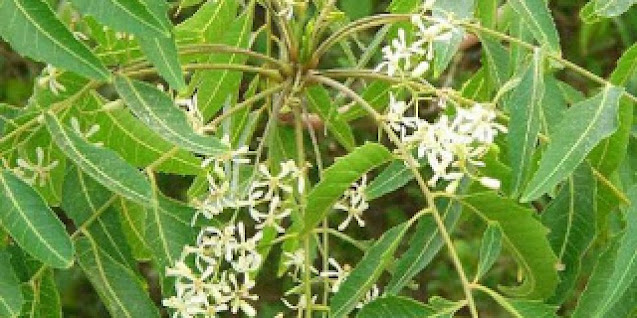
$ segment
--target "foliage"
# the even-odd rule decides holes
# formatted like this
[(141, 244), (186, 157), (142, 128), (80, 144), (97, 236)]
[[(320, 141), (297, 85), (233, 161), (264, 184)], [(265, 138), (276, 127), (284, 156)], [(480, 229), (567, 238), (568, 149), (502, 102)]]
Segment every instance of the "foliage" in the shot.
[[(633, 124), (637, 70), (637, 8), (632, 0), (591, 0), (580, 7), (569, 1), (497, 0), (180, 0), (0, 0), (0, 206), (0, 317), (110, 316), (115, 317), (223, 317), (227, 316), (302, 317), (503, 317), (628, 317), (636, 314), (637, 266), (634, 261), (637, 242), (636, 136)], [(564, 23), (566, 14), (581, 16), (581, 21)]]

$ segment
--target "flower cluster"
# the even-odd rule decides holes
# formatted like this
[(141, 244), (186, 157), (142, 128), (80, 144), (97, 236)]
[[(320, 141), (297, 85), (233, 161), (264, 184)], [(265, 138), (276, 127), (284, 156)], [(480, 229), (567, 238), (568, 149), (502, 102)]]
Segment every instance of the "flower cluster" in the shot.
[[(385, 119), (387, 123), (400, 137), (402, 141), (411, 148), (415, 147), (418, 159), (426, 159), (434, 175), (428, 182), (433, 187), (441, 180), (450, 182), (446, 188), (446, 192), (454, 192), (462, 178), (466, 175), (472, 176), (468, 168), (485, 165), (479, 159), (487, 152), (495, 137), (498, 133), (507, 131), (506, 127), (496, 122), (496, 115), (495, 111), (480, 104), (475, 104), (468, 109), (457, 107), (453, 116), (443, 114), (433, 123), (415, 116), (410, 116), (406, 113), (409, 108), (406, 102), (397, 100), (392, 94), (388, 113)], [(499, 188), (499, 181), (484, 177), (478, 179), (482, 184), (491, 188)]]
[(256, 315), (256, 311), (250, 302), (258, 299), (258, 295), (252, 294), (251, 290), (255, 287), (255, 282), (251, 276), (261, 265), (262, 257), (257, 251), (257, 247), (262, 235), (258, 233), (252, 237), (247, 238), (244, 224), (240, 222), (220, 228), (211, 226), (203, 228), (199, 234), (195, 246), (185, 246), (180, 258), (173, 267), (167, 268), (165, 275), (176, 278), (175, 285), (176, 295), (164, 300), (162, 305), (174, 309), (173, 317), (216, 317), (219, 312), (229, 311), (235, 315), (240, 311), (252, 318)]
[(427, 23), (420, 14), (412, 16), (412, 23), (417, 31), (415, 33), (415, 40), (409, 43), (404, 29), (399, 29), (397, 38), (394, 38), (390, 43), (382, 49), (383, 57), (383, 61), (377, 66), (376, 71), (380, 71), (385, 70), (390, 77), (395, 75), (413, 77), (419, 77), (426, 73), (429, 69), (434, 56), (434, 42), (450, 42), (456, 29), (454, 25), (448, 20), (443, 18), (428, 18)]
[(361, 215), (370, 207), (365, 197), (365, 192), (367, 185), (367, 176), (364, 174), (360, 181), (352, 184), (350, 188), (346, 190), (341, 200), (334, 205), (334, 209), (348, 213), (346, 219), (338, 226), (338, 230), (342, 231), (347, 228), (354, 218), (360, 227), (364, 227), (365, 223)]
[(13, 169), (16, 175), (22, 179), (22, 180), (31, 185), (38, 185), (41, 187), (45, 186), (49, 179), (51, 171), (59, 165), (58, 160), (54, 160), (48, 163), (45, 163), (45, 154), (42, 147), (36, 147), (36, 161), (32, 162), (27, 158), (18, 158), (16, 161), (17, 166)]

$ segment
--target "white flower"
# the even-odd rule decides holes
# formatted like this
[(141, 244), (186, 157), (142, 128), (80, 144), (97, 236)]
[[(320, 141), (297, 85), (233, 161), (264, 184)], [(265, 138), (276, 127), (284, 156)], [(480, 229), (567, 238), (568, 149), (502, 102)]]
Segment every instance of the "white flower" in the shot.
[(36, 162), (32, 163), (29, 159), (18, 158), (16, 162), (17, 166), (14, 171), (22, 180), (31, 185), (45, 186), (50, 177), (50, 173), (59, 163), (57, 159), (45, 165), (45, 154), (42, 147), (36, 147)]
[(351, 271), (351, 267), (348, 265), (341, 266), (334, 258), (329, 258), (328, 263), (335, 269), (321, 272), (320, 275), (322, 277), (330, 280), (331, 288), (331, 292), (334, 293), (338, 292), (339, 288), (342, 283), (347, 277)]
[(479, 180), (480, 184), (490, 189), (497, 190), (500, 188), (501, 184), (502, 183), (498, 180), (493, 178), (485, 177), (480, 177)]
[(250, 208), (250, 214), (257, 224), (254, 228), (261, 230), (267, 227), (273, 227), (279, 233), (284, 233), (285, 229), (279, 225), (280, 221), (288, 217), (291, 213), (291, 209), (287, 208), (282, 210), (280, 208), (280, 200), (279, 196), (276, 196), (270, 201), (268, 213), (261, 213), (255, 208)]
[(367, 292), (365, 296), (356, 306), (357, 309), (360, 309), (367, 304), (374, 300), (380, 296), (380, 291), (377, 285), (373, 285), (373, 287)]
[(416, 117), (405, 116), (405, 113), (409, 108), (408, 104), (404, 101), (400, 100), (397, 100), (393, 92), (390, 92), (390, 98), (389, 109), (385, 119), (389, 126), (400, 135), (400, 138), (403, 139), (407, 136), (409, 130), (416, 129), (422, 120)]
[(418, 28), (417, 36), (421, 39), (419, 41), (423, 46), (426, 42), (428, 46), (426, 52), (426, 59), (430, 61), (433, 60), (434, 51), (433, 46), (434, 42), (450, 42), (451, 39), (456, 28), (450, 21), (444, 18), (430, 18), (435, 22), (432, 24), (426, 25), (421, 15), (412, 15), (412, 24)]
[(470, 109), (458, 108), (455, 121), (459, 132), (469, 134), (475, 141), (486, 144), (492, 144), (496, 135), (500, 132), (507, 133), (507, 128), (499, 123), (495, 122), (496, 116), (495, 110), (486, 108), (476, 102)]
[[(222, 167), (226, 164), (233, 164), (237, 165), (242, 164), (249, 164), (250, 160), (244, 157), (249, 153), (249, 148), (246, 146), (242, 146), (235, 150), (231, 150), (223, 154), (210, 157), (206, 158), (202, 161), (201, 167), (205, 168), (212, 165), (214, 171), (225, 171), (224, 167)], [(229, 148), (231, 148), (230, 140), (230, 136), (226, 134), (222, 137), (221, 142)]]
[(248, 275), (243, 275), (244, 279), (242, 284), (238, 283), (236, 276), (233, 274), (229, 274), (229, 279), (232, 287), (230, 305), (230, 310), (233, 314), (237, 314), (240, 310), (244, 313), (249, 317), (253, 317), (256, 316), (256, 309), (247, 301), (249, 300), (254, 301), (259, 299), (258, 295), (250, 294), (250, 290), (255, 286), (255, 282), (250, 279)]
[[(284, 304), (287, 307), (293, 310), (301, 311), (307, 308), (308, 304), (308, 301), (306, 300), (306, 296), (307, 295), (303, 294), (299, 296), (298, 301), (295, 305), (283, 298), (281, 300)], [(315, 304), (318, 297), (317, 295), (313, 295), (311, 298), (311, 305)]]
[[(284, 266), (291, 268), (292, 271), (291, 276), (297, 278), (299, 273), (304, 273), (305, 269), (305, 249), (298, 249), (292, 253), (288, 252), (284, 252), (283, 254), (286, 259), (283, 263)], [(310, 267), (310, 271), (313, 273), (318, 274), (318, 270), (311, 266)]]
[(203, 117), (198, 106), (198, 94), (196, 93), (189, 98), (181, 99), (176, 99), (175, 102), (178, 106), (181, 106), (185, 108), (185, 112), (188, 122), (192, 126), (193, 130), (200, 134), (204, 135), (206, 131), (204, 122)]
[(352, 219), (355, 219), (360, 227), (364, 227), (365, 223), (362, 217), (363, 212), (369, 208), (369, 205), (365, 198), (365, 191), (367, 184), (367, 178), (364, 174), (359, 183), (353, 183), (350, 189), (345, 192), (342, 199), (334, 205), (334, 209), (341, 210), (348, 213), (346, 218), (338, 227), (338, 231), (342, 231), (348, 226)]
[(65, 87), (57, 81), (57, 69), (51, 65), (47, 64), (43, 71), (43, 75), (38, 80), (38, 85), (42, 87), (48, 87), (49, 89), (54, 95), (58, 95), (62, 92), (66, 91)]
[[(426, 53), (422, 48), (422, 42), (418, 41), (411, 44), (407, 43), (406, 37), (404, 29), (398, 29), (398, 37), (393, 39), (390, 44), (386, 46), (382, 49), (383, 57), (383, 61), (376, 67), (376, 71), (380, 71), (386, 68), (388, 76), (393, 76), (399, 73), (399, 75), (403, 75), (412, 70), (413, 62), (412, 60), (418, 60), (418, 58)], [(418, 61), (416, 68), (416, 73), (424, 72), (428, 67), (428, 63), (425, 65)]]
[[(84, 139), (88, 141), (91, 137), (95, 135), (100, 129), (100, 125), (96, 124), (91, 125), (88, 129), (87, 131), (83, 132), (81, 128), (81, 126), (77, 117), (73, 117), (70, 119), (71, 127), (75, 133), (76, 133)], [(99, 147), (103, 146), (103, 142), (98, 142), (94, 143), (91, 143), (95, 146)]]

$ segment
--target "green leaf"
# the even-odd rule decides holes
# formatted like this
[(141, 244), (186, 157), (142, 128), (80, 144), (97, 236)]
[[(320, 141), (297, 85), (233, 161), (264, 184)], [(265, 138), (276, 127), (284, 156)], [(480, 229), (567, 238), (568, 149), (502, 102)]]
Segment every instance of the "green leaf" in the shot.
[(23, 302), (24, 304), (24, 299), (21, 290), (20, 282), (15, 273), (10, 262), (10, 255), (4, 250), (0, 250), (0, 316), (5, 317), (15, 317), (20, 313)]
[(486, 274), (496, 261), (500, 253), (502, 240), (502, 232), (498, 223), (490, 223), (488, 226), (483, 235), (480, 250), (480, 257), (476, 273), (476, 279), (479, 279)]
[(541, 103), (542, 108), (540, 113), (542, 122), (542, 130), (546, 135), (550, 136), (554, 135), (556, 130), (560, 127), (560, 123), (568, 107), (568, 103), (564, 93), (560, 86), (560, 82), (551, 75), (547, 74), (544, 79), (544, 85), (545, 89)]
[(610, 82), (614, 84), (614, 85), (623, 86), (629, 81), (634, 74), (637, 69), (637, 44), (634, 44), (624, 52), (617, 62), (616, 67), (609, 77)]
[(365, 188), (365, 195), (368, 200), (376, 199), (384, 195), (392, 192), (403, 187), (410, 181), (414, 179), (414, 176), (410, 169), (405, 164), (403, 160), (394, 160)]
[(92, 94), (84, 100), (81, 106), (82, 115), (79, 120), (83, 127), (89, 127), (94, 124), (98, 124), (100, 128), (92, 137), (90, 141), (102, 142), (105, 147), (113, 150), (129, 163), (138, 167), (145, 167), (156, 161), (161, 157), (165, 157), (164, 162), (156, 167), (155, 171), (177, 174), (197, 175), (201, 170), (201, 160), (185, 150), (181, 149), (171, 156), (165, 156), (174, 146), (169, 142), (160, 137), (137, 118), (126, 108), (120, 108), (103, 111), (103, 102), (96, 94)]
[[(634, 297), (637, 292), (637, 256), (636, 252), (637, 246), (637, 204), (632, 204), (626, 213), (627, 226), (617, 245), (612, 245), (606, 253), (601, 256), (587, 287), (583, 294), (573, 317), (629, 317), (634, 311)], [(628, 192), (628, 196), (631, 202), (637, 202), (637, 188), (633, 187)]]
[(134, 113), (150, 128), (169, 141), (183, 148), (196, 153), (215, 156), (227, 152), (230, 148), (223, 144), (220, 140), (213, 136), (205, 136), (197, 134), (191, 127), (184, 112), (174, 105), (173, 101), (166, 94), (149, 84), (124, 77), (116, 77), (115, 84), (117, 91)]
[(109, 78), (109, 73), (96, 56), (89, 50), (87, 46), (78, 41), (72, 34), (57, 18), (47, 3), (41, 0), (5, 0), (0, 2), (0, 36), (10, 43), (17, 52), (39, 61), (44, 61), (57, 67), (64, 68), (90, 78), (98, 80), (105, 80)]
[(623, 91), (622, 89), (614, 86), (606, 86), (603, 91), (593, 97), (572, 106), (565, 114), (562, 123), (553, 136), (550, 143), (539, 164), (539, 168), (527, 186), (521, 198), (522, 202), (528, 202), (537, 198), (549, 191), (566, 177), (571, 174), (587, 155), (602, 139), (607, 137), (617, 130), (617, 113), (619, 101)]
[(151, 253), (146, 243), (146, 223), (148, 212), (144, 206), (129, 202), (120, 197), (120, 199), (115, 203), (114, 207), (118, 210), (123, 231), (130, 246), (135, 259), (144, 261), (150, 259)]
[(70, 239), (63, 225), (43, 200), (31, 187), (9, 171), (5, 170), (0, 172), (0, 222), (20, 247), (39, 260), (48, 265), (55, 268), (69, 268), (73, 262), (73, 247)]
[[(216, 114), (223, 105), (229, 101), (233, 103), (237, 98), (243, 73), (239, 71), (223, 70), (198, 71), (194, 76), (192, 82), (198, 85), (199, 106), (205, 120), (209, 119)], [(223, 44), (235, 47), (247, 49), (249, 45), (253, 22), (252, 9), (249, 9), (242, 15), (227, 26), (222, 26), (223, 29), (227, 28), (219, 42)], [(238, 64), (244, 64), (247, 59), (245, 55), (239, 54), (212, 54), (205, 63)]]
[(92, 224), (82, 232), (89, 234), (99, 245), (103, 251), (120, 263), (131, 268), (136, 268), (136, 263), (132, 255), (132, 251), (124, 235), (117, 210), (112, 205), (117, 198), (103, 186), (85, 174), (78, 168), (73, 166), (68, 169), (64, 184), (64, 198), (62, 207), (65, 211), (73, 220), (77, 227), (79, 227), (86, 223), (88, 219), (93, 219)]
[(495, 38), (486, 34), (478, 34), (481, 42), (485, 60), (486, 60), (490, 78), (491, 78), (495, 88), (502, 87), (508, 80), (510, 76), (509, 73), (509, 54), (505, 47)]
[[(382, 112), (389, 103), (389, 93), (391, 86), (389, 83), (382, 81), (372, 81), (362, 93), (361, 97), (371, 105), (376, 111)], [(347, 121), (351, 121), (363, 117), (369, 114), (360, 105), (355, 104), (345, 112), (341, 114), (341, 117)]]
[(390, 229), (386, 232), (371, 246), (362, 259), (347, 277), (344, 282), (340, 285), (338, 292), (331, 298), (330, 305), (330, 312), (331, 316), (337, 318), (346, 317), (355, 307), (359, 301), (373, 285), (391, 261), (394, 253), (408, 227), (408, 223), (403, 223)]
[(606, 177), (616, 170), (624, 159), (625, 159), (631, 131), (633, 120), (633, 106), (631, 102), (625, 98), (621, 98), (619, 104), (618, 117), (619, 121), (617, 130), (609, 137), (601, 141), (590, 153), (588, 157), (590, 163), (593, 168)]
[(152, 206), (148, 208), (146, 223), (146, 242), (148, 247), (152, 252), (155, 261), (162, 274), (166, 266), (172, 266), (175, 260), (179, 258), (182, 252), (183, 246), (194, 243), (195, 234), (190, 222), (196, 213), (193, 209), (181, 203), (167, 198), (158, 193), (156, 200)]
[(85, 273), (100, 296), (112, 317), (160, 317), (159, 313), (143, 287), (143, 284), (131, 269), (121, 264), (102, 250), (96, 241), (95, 242), (90, 234), (77, 241), (76, 246), (77, 250), (78, 262)]
[(150, 38), (161, 37), (170, 37), (170, 30), (157, 19), (140, 0), (106, 0), (98, 1), (70, 0), (74, 7), (83, 14), (92, 16), (98, 21), (114, 29), (128, 33), (133, 34), (138, 37), (146, 37)]
[(142, 50), (148, 59), (157, 69), (159, 73), (168, 83), (175, 90), (179, 91), (186, 87), (178, 54), (174, 38), (165, 38), (161, 37), (150, 38), (140, 37), (138, 40)]
[(542, 0), (509, 0), (508, 3), (518, 14), (529, 29), (533, 36), (542, 46), (546, 47), (555, 54), (560, 54), (561, 48), (560, 50), (559, 36), (557, 30), (546, 1)]
[(62, 318), (62, 306), (58, 289), (56, 283), (53, 270), (49, 269), (45, 269), (39, 280), (35, 284), (23, 283), (22, 288), (23, 296), (25, 300), (20, 317), (29, 318), (33, 317), (52, 318)]
[(354, 135), (348, 123), (340, 115), (337, 108), (332, 101), (327, 90), (321, 86), (316, 85), (306, 89), (306, 97), (311, 110), (319, 115), (327, 127), (334, 136), (345, 149), (350, 150), (356, 146)]
[[(414, 277), (426, 267), (440, 250), (444, 244), (438, 228), (432, 217), (423, 217), (419, 221), (409, 243), (409, 247), (405, 253), (397, 260), (391, 279), (387, 286), (386, 290), (386, 294), (397, 295), (410, 281)], [(454, 228), (461, 214), (460, 206), (457, 202), (446, 199), (439, 199), (436, 204), (440, 212), (447, 231), (451, 232)]]
[(115, 153), (111, 150), (95, 146), (89, 143), (74, 132), (63, 126), (61, 122), (52, 114), (49, 112), (44, 115), (46, 124), (55, 142), (62, 151), (79, 167), (90, 176), (115, 193), (123, 196), (129, 199), (143, 204), (147, 204), (152, 201), (152, 191), (149, 183), (140, 171), (131, 166)]
[(396, 296), (389, 296), (376, 299), (364, 306), (356, 316), (358, 318), (384, 318), (388, 317), (403, 318), (418, 318), (427, 317), (435, 314), (435, 310), (431, 307), (409, 298)]
[[(434, 41), (433, 44), (434, 55), (433, 68), (433, 73), (434, 77), (439, 77), (447, 67), (456, 54), (465, 35), (464, 29), (458, 28), (453, 28), (451, 31), (451, 39), (448, 41)], [(452, 14), (455, 19), (468, 19), (473, 18), (474, 0), (458, 0), (454, 1), (435, 1), (432, 10), (433, 17), (445, 19)]]
[(555, 295), (551, 298), (551, 303), (559, 304), (563, 302), (568, 296), (575, 284), (580, 270), (582, 257), (590, 245), (596, 234), (595, 217), (595, 200), (596, 192), (595, 179), (590, 168), (587, 164), (582, 164), (573, 174), (562, 188), (555, 199), (551, 201), (542, 214), (542, 222), (550, 231), (548, 237), (552, 247), (558, 258), (559, 266), (563, 269), (559, 272), (560, 280)]
[(188, 43), (214, 43), (217, 39), (222, 39), (226, 31), (227, 26), (229, 26), (236, 17), (236, 13), (238, 4), (235, 0), (218, 0), (216, 1), (208, 1), (201, 6), (192, 16), (177, 26), (175, 32), (178, 39), (183, 40)]
[(459, 202), (468, 210), (474, 213), (488, 223), (497, 222), (502, 230), (502, 237), (508, 249), (524, 272), (524, 282), (518, 287), (502, 287), (507, 293), (520, 297), (543, 299), (550, 297), (553, 293), (558, 283), (557, 266), (557, 259), (551, 248), (546, 236), (548, 231), (534, 216), (533, 210), (519, 205), (515, 201), (501, 197), (492, 192), (483, 192), (462, 197)]
[(305, 222), (302, 234), (304, 235), (312, 231), (317, 224), (324, 218), (333, 206), (347, 189), (364, 174), (369, 171), (390, 160), (392, 157), (391, 153), (382, 145), (373, 143), (368, 143), (355, 149), (350, 153), (344, 157), (338, 159), (333, 165), (326, 169), (321, 180), (309, 193), (307, 199), (307, 204), (305, 212)]
[(595, 5), (594, 10), (596, 14), (605, 17), (615, 17), (620, 15), (627, 11), (633, 5), (634, 5), (637, 1), (633, 0), (594, 0)]
[(528, 173), (530, 168), (530, 160), (532, 159), (541, 125), (541, 103), (543, 99), (544, 90), (542, 62), (542, 57), (540, 52), (536, 51), (529, 66), (523, 74), (520, 82), (512, 93), (511, 97), (508, 101), (508, 107), (511, 115), (507, 133), (510, 149), (509, 153), (510, 165), (512, 172), (511, 190), (513, 198), (519, 196), (520, 191), (528, 177)]

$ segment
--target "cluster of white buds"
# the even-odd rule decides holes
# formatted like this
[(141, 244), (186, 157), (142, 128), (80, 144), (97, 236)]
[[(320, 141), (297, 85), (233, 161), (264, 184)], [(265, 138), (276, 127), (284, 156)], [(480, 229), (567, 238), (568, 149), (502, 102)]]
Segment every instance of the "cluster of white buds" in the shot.
[[(275, 174), (271, 172), (266, 164), (260, 164), (258, 167), (258, 174), (251, 184), (249, 191), (248, 197), (244, 204), (249, 207), (250, 214), (257, 224), (255, 228), (262, 230), (267, 227), (273, 228), (279, 233), (284, 233), (285, 229), (281, 226), (281, 222), (291, 214), (291, 208), (286, 208), (286, 203), (293, 198), (295, 183), (300, 191), (304, 185), (303, 176), (300, 169), (296, 165), (294, 161), (291, 160), (281, 163), (279, 172)], [(260, 209), (267, 211), (263, 213)]]
[(60, 94), (60, 92), (65, 92), (66, 90), (65, 86), (64, 86), (57, 81), (58, 72), (56, 68), (49, 64), (43, 69), (43, 74), (38, 80), (38, 85), (41, 87), (47, 87), (56, 96)]
[(36, 162), (34, 163), (27, 158), (18, 158), (16, 161), (17, 166), (13, 169), (15, 174), (28, 184), (33, 185), (45, 186), (49, 179), (51, 171), (59, 164), (58, 160), (54, 160), (48, 163), (45, 163), (45, 154), (42, 147), (36, 147)]
[(383, 57), (383, 61), (377, 66), (376, 71), (380, 71), (385, 70), (390, 77), (395, 75), (413, 77), (419, 77), (426, 73), (429, 69), (434, 56), (434, 42), (449, 42), (452, 38), (455, 27), (449, 20), (442, 18), (429, 18), (426, 23), (421, 15), (413, 15), (412, 22), (416, 29), (415, 35), (416, 39), (408, 44), (405, 29), (399, 29), (397, 36), (390, 43), (382, 49)]
[(256, 281), (251, 277), (261, 265), (262, 257), (257, 250), (258, 244), (262, 237), (259, 232), (248, 239), (243, 222), (231, 224), (223, 228), (211, 227), (204, 227), (199, 234), (195, 246), (185, 246), (181, 256), (174, 266), (166, 269), (166, 276), (175, 277), (175, 287), (176, 295), (163, 300), (163, 305), (174, 310), (173, 318), (208, 317), (217, 317), (219, 312), (230, 311), (233, 315), (241, 312), (250, 317), (256, 316), (256, 311), (251, 302), (256, 301), (259, 296), (251, 293)]
[(349, 189), (345, 191), (341, 199), (334, 205), (334, 209), (342, 211), (347, 213), (347, 216), (343, 222), (338, 226), (338, 230), (341, 231), (345, 230), (354, 218), (360, 227), (364, 227), (365, 223), (362, 217), (363, 213), (370, 207), (365, 197), (365, 192), (367, 185), (367, 176), (364, 174), (360, 181), (353, 183)]
[[(449, 182), (445, 190), (451, 194), (455, 191), (461, 179), (466, 175), (472, 176), (468, 168), (485, 166), (480, 159), (488, 150), (498, 133), (507, 131), (506, 127), (496, 122), (496, 115), (495, 111), (480, 104), (475, 104), (469, 109), (457, 107), (455, 114), (451, 117), (443, 113), (435, 122), (431, 123), (416, 116), (409, 116), (405, 113), (408, 109), (406, 102), (397, 100), (392, 96), (386, 120), (388, 124), (400, 137), (402, 142), (411, 148), (416, 148), (418, 159), (426, 159), (433, 173), (432, 177), (429, 181), (430, 186), (435, 186), (441, 180)], [(483, 177), (478, 180), (487, 187), (497, 189), (500, 185), (499, 180)]]
[[(200, 215), (207, 219), (211, 219), (220, 214), (226, 209), (237, 209), (247, 205), (241, 198), (238, 188), (239, 170), (241, 165), (249, 164), (250, 160), (246, 156), (250, 150), (246, 145), (235, 150), (231, 150), (224, 154), (212, 157), (205, 158), (201, 163), (202, 168), (210, 168), (209, 172), (206, 177), (208, 182), (208, 192), (203, 196), (193, 200), (193, 205), (196, 207), (197, 211), (193, 218), (192, 222), (193, 226)], [(230, 148), (229, 136), (225, 135), (222, 139), (223, 143)]]

